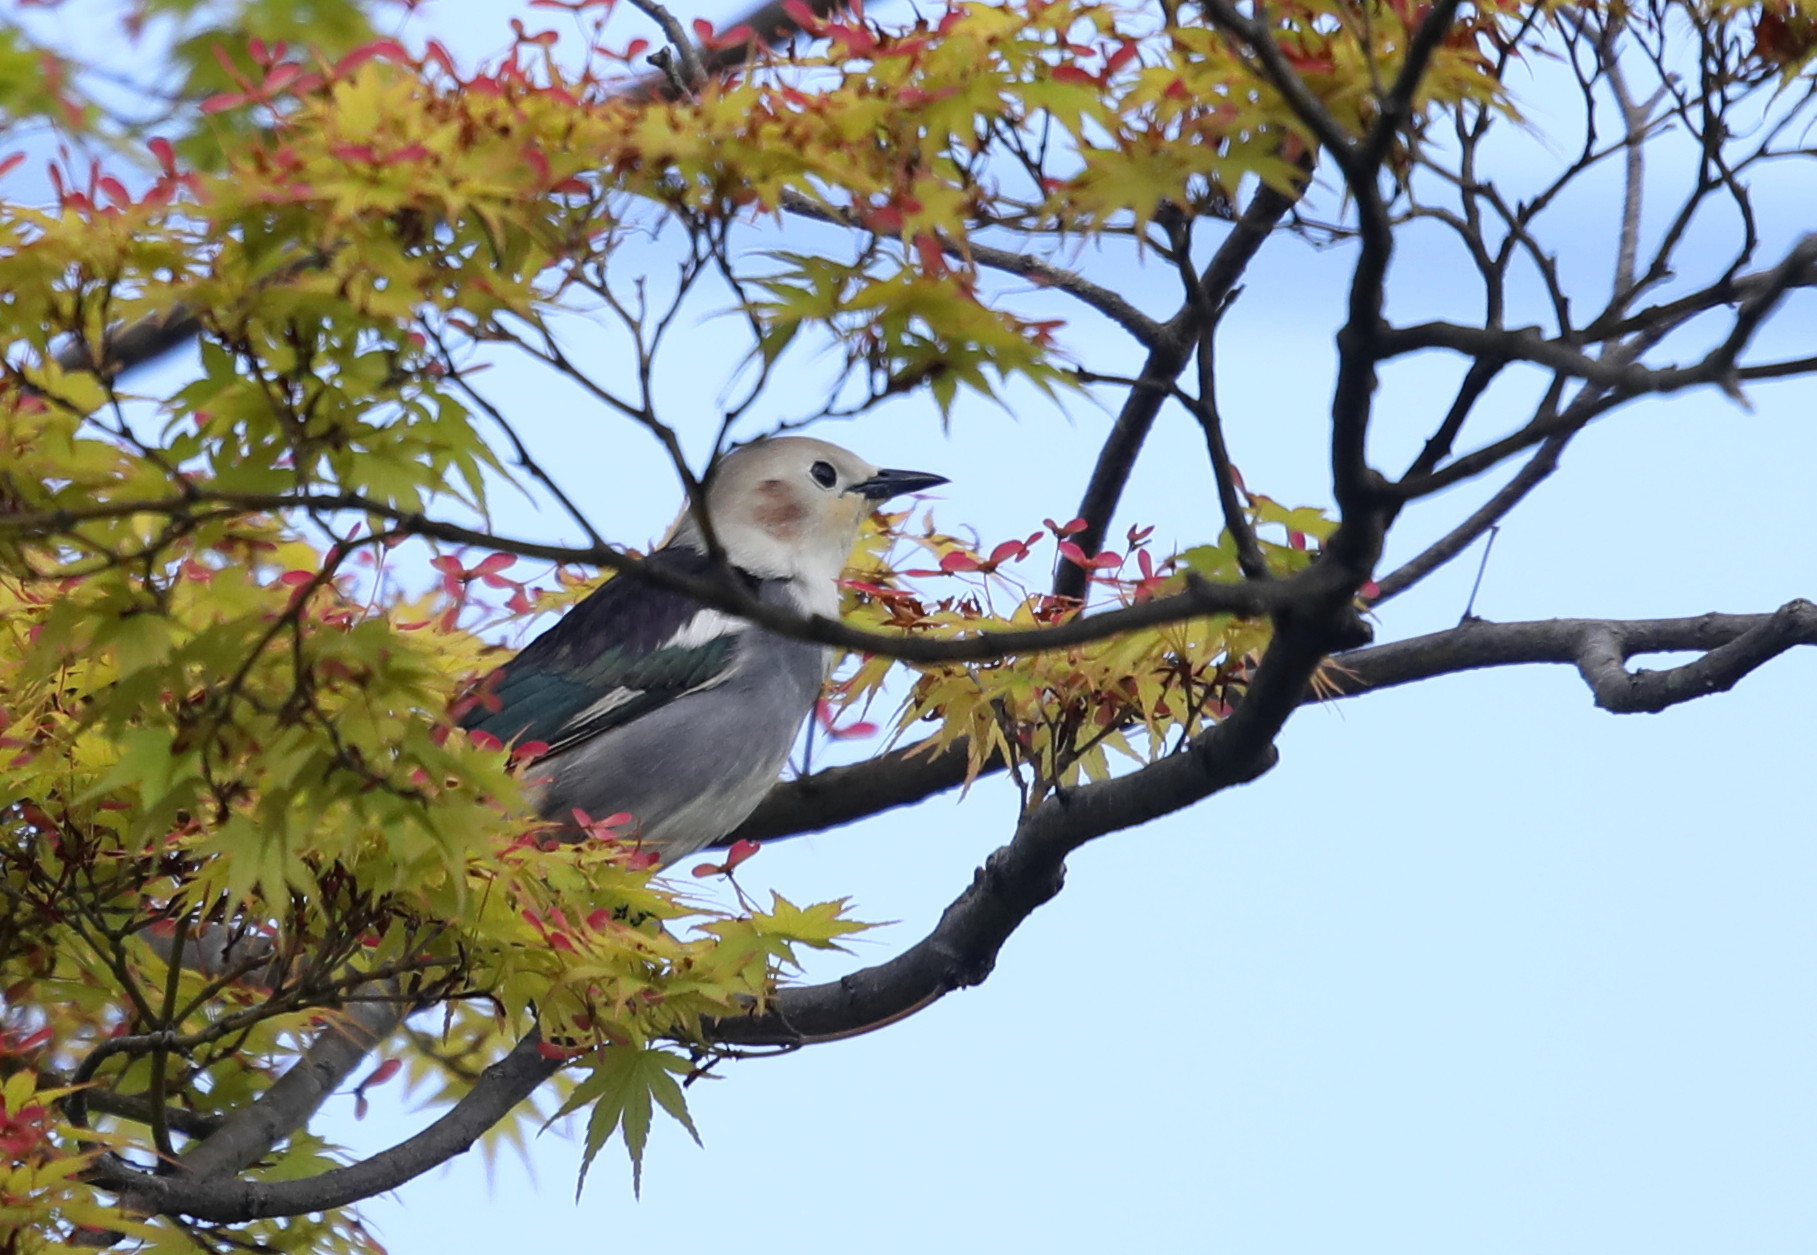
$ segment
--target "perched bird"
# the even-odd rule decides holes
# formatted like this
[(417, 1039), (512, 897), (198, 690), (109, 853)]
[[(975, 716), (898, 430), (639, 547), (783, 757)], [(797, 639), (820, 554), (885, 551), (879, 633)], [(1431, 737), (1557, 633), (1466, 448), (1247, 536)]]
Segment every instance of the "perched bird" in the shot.
[[(460, 723), (508, 742), (544, 742), (548, 748), (530, 769), (535, 805), (545, 818), (570, 822), (577, 808), (595, 820), (624, 811), (633, 816), (628, 834), (668, 864), (713, 843), (744, 821), (776, 780), (804, 720), (813, 710), (831, 663), (831, 651), (820, 645), (782, 637), (643, 579), (614, 577), (486, 679)], [(705, 486), (706, 512), (733, 573), (759, 600), (809, 614), (837, 618), (840, 577), (850, 558), (861, 522), (881, 500), (948, 482), (937, 474), (876, 468), (841, 447), (810, 438), (776, 437), (741, 447), (716, 464)], [(647, 561), (652, 568), (704, 576), (716, 570), (691, 512)]]

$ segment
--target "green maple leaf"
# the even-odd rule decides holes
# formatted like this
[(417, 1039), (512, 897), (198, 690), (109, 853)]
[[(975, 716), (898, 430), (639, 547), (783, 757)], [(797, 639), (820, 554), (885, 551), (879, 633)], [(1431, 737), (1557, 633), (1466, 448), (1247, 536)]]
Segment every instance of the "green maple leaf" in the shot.
[(653, 1048), (608, 1047), (594, 1053), (586, 1062), (590, 1072), (550, 1122), (591, 1103), (582, 1161), (576, 1186), (576, 1199), (581, 1195), (590, 1165), (613, 1133), (620, 1130), (633, 1167), (634, 1194), (641, 1192), (641, 1167), (656, 1104), (684, 1126), (698, 1145), (701, 1139), (687, 1109), (683, 1091), (675, 1078), (693, 1070), (688, 1060), (672, 1052)]
[(772, 890), (772, 906), (770, 911), (753, 915), (752, 923), (762, 934), (786, 936), (791, 941), (819, 949), (845, 949), (836, 943), (841, 938), (875, 926), (843, 917), (850, 900), (845, 898), (799, 907)]

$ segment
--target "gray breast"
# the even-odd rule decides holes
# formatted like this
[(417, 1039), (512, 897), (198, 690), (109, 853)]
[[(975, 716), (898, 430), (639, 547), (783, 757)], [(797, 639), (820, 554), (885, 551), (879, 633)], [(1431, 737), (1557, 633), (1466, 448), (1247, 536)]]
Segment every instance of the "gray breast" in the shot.
[(827, 650), (750, 628), (741, 634), (733, 674), (716, 686), (680, 698), (626, 726), (587, 740), (536, 765), (546, 782), (535, 791), (537, 808), (547, 819), (568, 820), (576, 807), (596, 820), (621, 811), (633, 814), (644, 849), (655, 848), (666, 865), (699, 850), (728, 833), (749, 815), (777, 779), (802, 724), (821, 692), (827, 665)]

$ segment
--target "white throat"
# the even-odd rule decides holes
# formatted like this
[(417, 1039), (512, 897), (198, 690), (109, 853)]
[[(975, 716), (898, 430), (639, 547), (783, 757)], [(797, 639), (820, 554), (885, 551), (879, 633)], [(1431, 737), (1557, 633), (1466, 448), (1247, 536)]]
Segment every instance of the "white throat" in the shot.
[[(758, 578), (783, 583), (791, 600), (801, 612), (836, 620), (839, 616), (841, 597), (837, 583), (848, 565), (853, 539), (817, 536), (807, 543), (785, 541), (759, 526), (728, 519), (719, 525), (717, 538), (732, 566)], [(690, 519), (683, 522), (673, 542), (697, 549), (705, 549)]]

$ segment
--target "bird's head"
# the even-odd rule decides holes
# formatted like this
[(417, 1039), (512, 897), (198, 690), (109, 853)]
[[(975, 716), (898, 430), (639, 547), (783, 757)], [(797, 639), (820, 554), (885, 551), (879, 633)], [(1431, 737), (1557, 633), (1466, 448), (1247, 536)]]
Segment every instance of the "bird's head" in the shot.
[[(832, 584), (849, 560), (861, 523), (882, 500), (948, 482), (944, 477), (922, 472), (882, 469), (831, 443), (806, 437), (774, 437), (743, 446), (723, 458), (711, 472), (706, 486), (707, 508), (716, 535), (732, 564), (761, 577)], [(690, 513), (681, 520), (669, 543), (703, 549), (698, 526)]]

